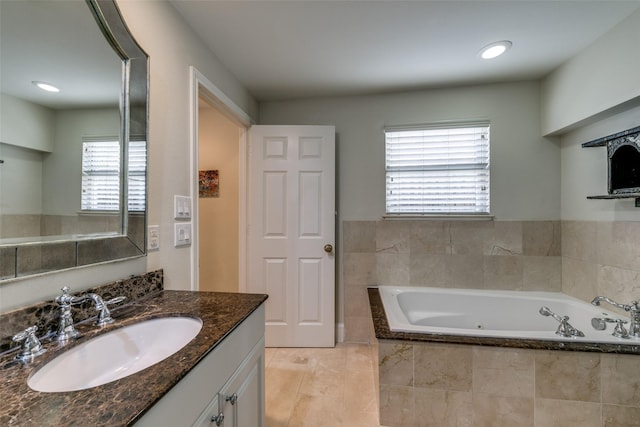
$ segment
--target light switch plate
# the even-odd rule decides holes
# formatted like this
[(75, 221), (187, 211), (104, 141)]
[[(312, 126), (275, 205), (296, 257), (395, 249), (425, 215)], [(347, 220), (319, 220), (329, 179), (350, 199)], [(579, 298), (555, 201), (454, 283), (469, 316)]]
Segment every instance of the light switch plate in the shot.
[(191, 197), (185, 196), (174, 195), (174, 219), (181, 220), (187, 219), (191, 219)]
[(148, 228), (148, 246), (147, 248), (149, 251), (154, 250), (159, 250), (160, 246), (160, 242), (159, 225), (149, 225)]
[(191, 223), (174, 223), (174, 247), (191, 246)]

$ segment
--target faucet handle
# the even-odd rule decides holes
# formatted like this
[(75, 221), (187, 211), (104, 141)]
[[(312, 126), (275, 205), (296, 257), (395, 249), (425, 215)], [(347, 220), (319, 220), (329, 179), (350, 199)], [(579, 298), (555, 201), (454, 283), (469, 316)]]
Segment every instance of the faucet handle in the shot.
[(34, 325), (20, 332), (12, 337), (12, 341), (17, 343), (22, 342), (21, 352), (14, 358), (26, 363), (34, 358), (42, 354), (46, 351), (35, 334), (38, 326)]
[(95, 294), (94, 293), (95, 307), (96, 311), (99, 311), (98, 318), (94, 324), (98, 326), (103, 326), (114, 322), (109, 309), (108, 310), (108, 306), (119, 303), (125, 300), (127, 298), (124, 296), (119, 296), (103, 302), (102, 298)]
[(616, 323), (617, 323), (612, 334), (614, 336), (619, 338), (628, 339), (630, 338), (629, 333), (629, 332), (624, 326), (624, 324), (629, 323), (625, 320), (619, 319), (615, 319)]
[(65, 287), (61, 288), (62, 294), (56, 297), (55, 301), (58, 305), (62, 307), (66, 307), (78, 304), (84, 301), (84, 299), (69, 294), (70, 288), (67, 286), (63, 286)]

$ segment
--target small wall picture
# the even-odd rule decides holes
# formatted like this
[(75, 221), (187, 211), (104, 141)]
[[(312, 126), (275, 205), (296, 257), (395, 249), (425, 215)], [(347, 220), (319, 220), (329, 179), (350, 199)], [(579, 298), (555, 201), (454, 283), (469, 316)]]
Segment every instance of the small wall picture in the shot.
[(219, 170), (207, 170), (205, 171), (199, 171), (199, 198), (219, 197)]

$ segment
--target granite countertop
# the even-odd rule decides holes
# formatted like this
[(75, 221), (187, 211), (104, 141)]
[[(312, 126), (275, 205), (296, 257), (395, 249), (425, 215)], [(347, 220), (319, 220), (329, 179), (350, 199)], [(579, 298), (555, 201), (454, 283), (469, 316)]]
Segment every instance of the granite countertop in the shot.
[[(88, 322), (76, 326), (83, 336), (66, 344), (42, 341), (48, 351), (27, 365), (13, 360), (15, 353), (4, 355), (0, 361), (2, 380), (0, 387), (0, 425), (5, 426), (122, 426), (134, 424), (152, 405), (158, 401), (245, 319), (266, 300), (267, 295), (176, 291), (161, 291), (111, 311), (116, 323), (100, 328)], [(58, 393), (46, 393), (34, 391), (27, 386), (29, 375), (64, 351), (104, 332), (151, 318), (176, 316), (192, 316), (202, 319), (203, 326), (197, 337), (175, 354), (152, 366), (122, 379), (86, 390)]]
[(396, 340), (449, 343), (518, 348), (554, 350), (586, 351), (590, 352), (636, 354), (640, 355), (640, 345), (624, 345), (570, 341), (554, 341), (530, 339), (522, 339), (487, 337), (477, 336), (451, 335), (436, 333), (394, 332), (390, 330), (381, 297), (377, 288), (368, 288), (368, 294), (376, 338), (383, 340)]

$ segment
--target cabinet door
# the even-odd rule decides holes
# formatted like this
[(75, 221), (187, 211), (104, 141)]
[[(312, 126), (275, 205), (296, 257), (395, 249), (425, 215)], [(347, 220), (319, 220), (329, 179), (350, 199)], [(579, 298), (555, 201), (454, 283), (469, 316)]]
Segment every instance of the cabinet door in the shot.
[[(193, 427), (207, 427), (216, 426), (216, 422), (212, 420), (214, 416), (215, 417), (224, 417), (219, 402), (219, 394), (217, 394), (210, 403), (198, 419), (193, 425)], [(219, 426), (228, 425), (232, 425), (223, 423), (223, 418), (217, 418), (221, 420), (220, 421)]]
[(221, 391), (219, 396), (225, 417), (224, 427), (264, 427), (264, 346), (262, 341), (251, 353)]

